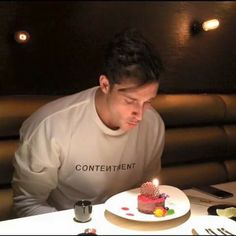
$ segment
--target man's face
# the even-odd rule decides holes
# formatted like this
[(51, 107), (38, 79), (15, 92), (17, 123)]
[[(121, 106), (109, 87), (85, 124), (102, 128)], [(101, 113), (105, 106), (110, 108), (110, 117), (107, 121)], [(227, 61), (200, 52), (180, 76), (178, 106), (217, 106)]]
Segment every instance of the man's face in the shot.
[(142, 120), (144, 112), (150, 105), (151, 100), (156, 96), (159, 83), (155, 82), (143, 85), (138, 87), (135, 83), (126, 81), (121, 84), (115, 84), (109, 91), (106, 95), (106, 100), (108, 115), (109, 119), (108, 126), (113, 129), (117, 129), (119, 128), (125, 131), (127, 131), (135, 127)]

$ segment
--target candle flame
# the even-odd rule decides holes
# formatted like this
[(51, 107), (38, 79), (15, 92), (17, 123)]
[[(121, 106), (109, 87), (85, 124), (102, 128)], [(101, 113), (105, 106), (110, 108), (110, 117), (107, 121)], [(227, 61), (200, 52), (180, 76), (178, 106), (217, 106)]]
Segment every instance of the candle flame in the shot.
[(155, 180), (154, 178), (152, 182), (155, 187), (158, 187), (159, 183), (158, 179), (155, 178)]

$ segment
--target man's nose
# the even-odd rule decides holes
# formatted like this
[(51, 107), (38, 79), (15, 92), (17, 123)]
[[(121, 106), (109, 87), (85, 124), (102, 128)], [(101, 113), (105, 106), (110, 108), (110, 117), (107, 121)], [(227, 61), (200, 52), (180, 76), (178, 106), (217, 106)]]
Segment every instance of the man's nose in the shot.
[(136, 106), (133, 112), (133, 115), (135, 115), (135, 118), (139, 121), (143, 120), (142, 119), (144, 110), (143, 105), (137, 104), (136, 105)]

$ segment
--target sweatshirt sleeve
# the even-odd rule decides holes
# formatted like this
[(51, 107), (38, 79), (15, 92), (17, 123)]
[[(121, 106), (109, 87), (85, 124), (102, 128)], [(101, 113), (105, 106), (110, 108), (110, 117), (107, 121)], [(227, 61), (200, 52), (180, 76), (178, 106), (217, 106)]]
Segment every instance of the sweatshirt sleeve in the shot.
[(56, 211), (56, 209), (48, 204), (47, 201), (51, 191), (56, 188), (58, 181), (58, 177), (57, 175), (60, 164), (59, 157), (59, 148), (54, 138), (47, 134), (46, 130), (42, 128), (36, 131), (30, 140), (31, 141), (22, 139), (13, 159), (14, 173), (12, 181), (13, 193), (13, 200), (14, 202), (13, 207), (15, 212), (18, 217), (28, 216)]

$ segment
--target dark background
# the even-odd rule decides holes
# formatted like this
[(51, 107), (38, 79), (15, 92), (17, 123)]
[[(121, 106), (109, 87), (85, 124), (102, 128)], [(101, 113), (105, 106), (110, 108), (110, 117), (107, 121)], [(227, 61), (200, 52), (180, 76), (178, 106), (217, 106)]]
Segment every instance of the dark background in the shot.
[[(151, 41), (159, 52), (166, 70), (161, 78), (160, 93), (236, 93), (236, 2), (232, 1), (155, 1), (86, 1), (0, 1), (0, 95), (27, 94), (70, 94), (97, 85), (102, 59), (102, 46), (115, 33), (126, 27), (137, 27)], [(201, 21), (216, 18), (220, 20), (220, 27), (215, 30), (192, 35), (190, 30), (192, 22), (196, 20)], [(31, 40), (26, 44), (19, 44), (14, 39), (14, 33), (19, 30), (26, 30), (31, 34)]]

